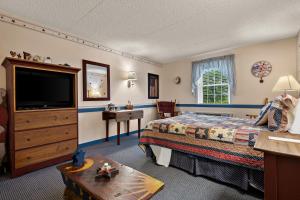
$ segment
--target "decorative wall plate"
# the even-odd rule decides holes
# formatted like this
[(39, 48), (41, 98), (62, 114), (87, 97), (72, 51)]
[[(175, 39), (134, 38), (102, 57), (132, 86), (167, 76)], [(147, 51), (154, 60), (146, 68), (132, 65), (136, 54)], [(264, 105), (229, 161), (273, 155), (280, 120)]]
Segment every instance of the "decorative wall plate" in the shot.
[(251, 70), (252, 75), (256, 77), (260, 78), (260, 83), (263, 83), (263, 77), (265, 77), (269, 75), (271, 73), (272, 69), (272, 64), (271, 66), (270, 62), (266, 61), (262, 60), (264, 61), (259, 61), (253, 64)]

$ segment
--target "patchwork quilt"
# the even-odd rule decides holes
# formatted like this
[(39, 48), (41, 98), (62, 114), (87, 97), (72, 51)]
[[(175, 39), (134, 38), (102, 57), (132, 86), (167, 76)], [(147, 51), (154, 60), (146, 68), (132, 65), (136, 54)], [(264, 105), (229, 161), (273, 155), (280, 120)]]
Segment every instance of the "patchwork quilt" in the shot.
[(263, 153), (253, 149), (256, 139), (261, 131), (268, 131), (267, 127), (258, 126), (254, 126), (255, 120), (236, 118), (224, 116), (201, 115), (191, 113), (165, 119), (155, 120), (148, 123), (140, 139), (140, 145), (149, 145), (151, 144), (169, 148), (179, 151), (216, 160), (250, 168), (259, 169), (263, 169)]

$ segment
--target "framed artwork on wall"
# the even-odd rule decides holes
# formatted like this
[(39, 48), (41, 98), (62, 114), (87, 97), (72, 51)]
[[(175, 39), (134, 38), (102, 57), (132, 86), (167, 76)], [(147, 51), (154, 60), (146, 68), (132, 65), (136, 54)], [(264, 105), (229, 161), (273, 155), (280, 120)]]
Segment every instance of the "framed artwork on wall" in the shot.
[(148, 99), (158, 99), (159, 97), (159, 75), (148, 73)]
[(86, 101), (106, 101), (110, 100), (110, 66), (106, 64), (94, 62), (92, 61), (84, 60), (82, 61), (83, 69), (83, 100)]

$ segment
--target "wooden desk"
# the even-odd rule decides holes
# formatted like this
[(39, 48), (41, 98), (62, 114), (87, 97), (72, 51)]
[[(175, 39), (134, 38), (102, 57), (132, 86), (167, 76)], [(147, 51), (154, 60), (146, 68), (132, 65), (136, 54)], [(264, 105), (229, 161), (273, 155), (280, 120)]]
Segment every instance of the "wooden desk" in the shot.
[[(164, 183), (154, 178), (136, 170), (112, 160), (106, 158), (103, 156), (99, 155), (96, 157), (90, 157), (85, 159), (85, 164), (80, 168), (74, 168), (71, 163), (64, 164), (57, 167), (61, 173), (66, 187), (64, 195), (64, 200), (74, 200), (91, 199), (98, 200), (102, 199), (129, 200), (147, 200), (152, 197), (164, 187)], [(106, 161), (119, 170), (118, 174), (110, 179), (102, 178), (95, 178), (97, 168), (102, 166)]]
[(104, 111), (102, 114), (102, 119), (106, 121), (106, 141), (108, 141), (109, 135), (109, 120), (113, 119), (116, 120), (117, 124), (117, 144), (120, 145), (120, 122), (123, 121), (127, 121), (127, 135), (129, 135), (130, 129), (130, 120), (137, 119), (138, 119), (138, 137), (140, 137), (141, 121), (141, 120), (143, 117), (143, 110), (121, 110), (119, 111)]
[(300, 140), (300, 135), (298, 135), (287, 133), (278, 133), (266, 132), (260, 134), (257, 140), (254, 148), (264, 152), (264, 200), (277, 200), (296, 199), (300, 199), (300, 190), (299, 186), (300, 178), (300, 143), (278, 141), (269, 139), (269, 136), (289, 138)]

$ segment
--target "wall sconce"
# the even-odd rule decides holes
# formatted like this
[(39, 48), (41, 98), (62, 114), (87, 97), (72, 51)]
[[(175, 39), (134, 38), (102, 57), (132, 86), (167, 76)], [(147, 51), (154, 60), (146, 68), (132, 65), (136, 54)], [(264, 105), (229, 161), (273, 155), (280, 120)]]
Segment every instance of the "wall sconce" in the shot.
[(128, 88), (129, 88), (134, 85), (134, 81), (137, 80), (136, 72), (132, 71), (129, 71), (128, 74)]

